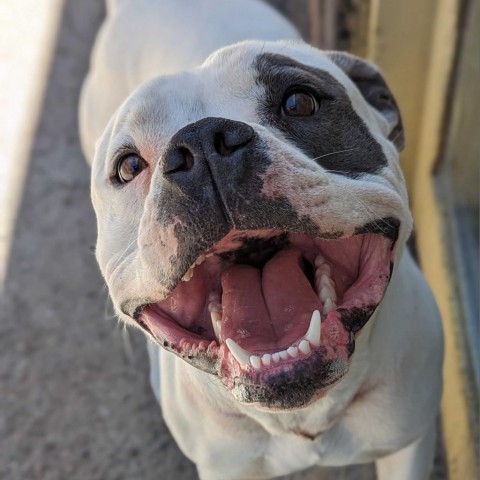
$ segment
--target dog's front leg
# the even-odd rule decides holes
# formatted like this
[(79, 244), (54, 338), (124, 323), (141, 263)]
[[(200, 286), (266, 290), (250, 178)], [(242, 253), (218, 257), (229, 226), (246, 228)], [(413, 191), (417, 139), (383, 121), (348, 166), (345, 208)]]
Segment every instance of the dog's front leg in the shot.
[(436, 437), (436, 426), (434, 422), (423, 436), (403, 449), (391, 455), (381, 458), (376, 461), (376, 467), (378, 480), (428, 480), (432, 466), (435, 451)]

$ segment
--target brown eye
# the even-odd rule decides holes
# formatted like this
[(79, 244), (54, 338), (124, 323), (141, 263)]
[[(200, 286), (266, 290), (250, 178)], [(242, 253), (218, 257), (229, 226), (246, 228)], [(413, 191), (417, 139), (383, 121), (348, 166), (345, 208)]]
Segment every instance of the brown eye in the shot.
[(318, 110), (319, 106), (317, 101), (313, 95), (307, 92), (300, 91), (287, 94), (282, 103), (282, 113), (287, 116), (305, 117), (314, 115)]
[(118, 180), (122, 183), (127, 183), (134, 179), (145, 167), (146, 169), (147, 163), (141, 157), (135, 154), (129, 154), (121, 159), (118, 164), (117, 169), (117, 176)]

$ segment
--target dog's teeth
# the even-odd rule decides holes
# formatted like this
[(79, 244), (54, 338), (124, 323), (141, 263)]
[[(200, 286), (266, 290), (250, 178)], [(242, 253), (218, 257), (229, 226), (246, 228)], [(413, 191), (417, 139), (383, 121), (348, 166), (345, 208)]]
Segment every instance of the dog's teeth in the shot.
[(272, 356), (271, 354), (264, 354), (261, 358), (262, 362), (265, 366), (269, 366), (271, 364)]
[(325, 286), (320, 290), (319, 296), (323, 303), (324, 302), (327, 301), (326, 300), (331, 298), (331, 292), (329, 288)]
[(316, 268), (315, 275), (318, 279), (318, 277), (321, 277), (321, 275), (326, 275), (329, 277), (331, 277), (331, 267), (327, 264), (326, 263)]
[(236, 342), (229, 338), (227, 338), (225, 342), (227, 346), (231, 353), (241, 366), (247, 366), (250, 362), (250, 354), (236, 343)]
[[(312, 345), (317, 348), (321, 343), (321, 316), (319, 311), (315, 310), (312, 314), (310, 324), (303, 340), (300, 341), (297, 346), (291, 346), (284, 350), (272, 353), (266, 353), (262, 355), (252, 355), (237, 344), (236, 342), (229, 338), (224, 341), (231, 353), (241, 366), (246, 366), (249, 364), (255, 369), (259, 369), (263, 366), (270, 366), (272, 363), (277, 364), (282, 360), (286, 360), (297, 357), (300, 352), (305, 355), (311, 354)], [(212, 321), (217, 337), (220, 338), (221, 317), (221, 313), (211, 310)], [(327, 309), (331, 307), (336, 308), (330, 297), (324, 302)], [(218, 332), (215, 326), (218, 325)]]
[(278, 363), (280, 360), (280, 356), (279, 352), (276, 352), (271, 355), (271, 356), (274, 363)]
[(195, 262), (195, 265), (200, 265), (204, 262), (206, 258), (203, 254), (199, 256)]
[(211, 292), (208, 299), (209, 301), (208, 306), (208, 310), (210, 313), (214, 311), (217, 312), (222, 312), (222, 306), (220, 300), (220, 295), (216, 292)]
[(315, 265), (317, 268), (324, 264), (325, 262), (325, 260), (323, 256), (319, 254), (315, 259), (314, 261)]
[(210, 313), (213, 312), (220, 312), (222, 311), (221, 304), (217, 302), (210, 302), (208, 305), (208, 310)]
[(186, 282), (190, 281), (190, 280), (193, 276), (193, 270), (191, 267), (185, 274), (182, 279), (182, 280)]
[(296, 358), (298, 354), (298, 348), (296, 347), (290, 346), (287, 350), (288, 355), (292, 357), (292, 358)]
[(250, 360), (251, 365), (256, 369), (259, 369), (261, 365), (261, 362), (260, 357), (256, 356), (257, 355), (252, 355), (249, 360)]
[(335, 310), (336, 306), (332, 299), (331, 298), (327, 298), (325, 301), (322, 314), (327, 314)]
[(279, 355), (282, 360), (284, 360), (288, 359), (289, 356), (287, 350), (283, 350), (283, 351), (278, 352)]
[(315, 310), (312, 315), (309, 327), (307, 332), (304, 338), (311, 344), (318, 347), (321, 342), (321, 318), (319, 310)]
[(333, 289), (334, 288), (334, 284), (333, 280), (329, 276), (324, 273), (323, 272), (320, 276), (319, 281), (319, 285), (322, 287), (326, 286)]
[(310, 344), (308, 340), (302, 340), (299, 344), (299, 346), (298, 347), (301, 352), (306, 355), (310, 353), (311, 351)]
[(212, 300), (208, 305), (208, 310), (210, 313), (214, 311), (217, 312), (222, 312), (222, 306), (220, 302), (218, 301)]
[(211, 311), (211, 315), (212, 325), (216, 336), (220, 341), (221, 335), (221, 324), (222, 316), (220, 312), (218, 311), (213, 310)]

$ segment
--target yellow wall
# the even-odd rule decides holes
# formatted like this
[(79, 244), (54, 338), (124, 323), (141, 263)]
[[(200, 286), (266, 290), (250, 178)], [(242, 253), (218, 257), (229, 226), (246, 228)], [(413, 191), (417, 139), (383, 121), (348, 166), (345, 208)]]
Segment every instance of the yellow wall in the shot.
[[(366, 52), (369, 58), (380, 66), (390, 84), (402, 110), (406, 133), (407, 147), (402, 156), (402, 165), (406, 175), (415, 222), (417, 242), (421, 266), (434, 292), (442, 315), (446, 341), (446, 350), (444, 370), (444, 392), (442, 406), (442, 418), (443, 436), (450, 480), (474, 480), (478, 478), (473, 430), (475, 426), (471, 424), (467, 395), (468, 383), (462, 367), (463, 358), (459, 346), (459, 318), (461, 314), (456, 299), (449, 261), (449, 248), (445, 233), (447, 228), (441, 203), (436, 197), (434, 186), (434, 169), (440, 154), (447, 111), (447, 102), (457, 48), (457, 25), (461, 4), (460, 0), (370, 0), (369, 27)], [(477, 18), (479, 1), (473, 0)]]

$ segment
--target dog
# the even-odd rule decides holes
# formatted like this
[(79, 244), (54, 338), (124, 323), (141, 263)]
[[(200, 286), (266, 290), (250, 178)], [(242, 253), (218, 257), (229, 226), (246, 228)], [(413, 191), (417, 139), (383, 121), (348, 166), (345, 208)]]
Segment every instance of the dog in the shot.
[(267, 479), (315, 466), (338, 466), (375, 461), (379, 480), (422, 480), (428, 477), (435, 449), (435, 425), (441, 393), (442, 333), (438, 312), (430, 290), (405, 245), (412, 229), (406, 186), (398, 161), (404, 133), (397, 103), (377, 67), (347, 53), (317, 50), (302, 41), (294, 28), (274, 10), (257, 0), (111, 0), (107, 5), (107, 17), (98, 36), (81, 96), (80, 125), (83, 150), (92, 167), (92, 199), (98, 222), (97, 259), (119, 319), (142, 330), (149, 338), (151, 379), (166, 422), (183, 453), (196, 463), (201, 480)]

